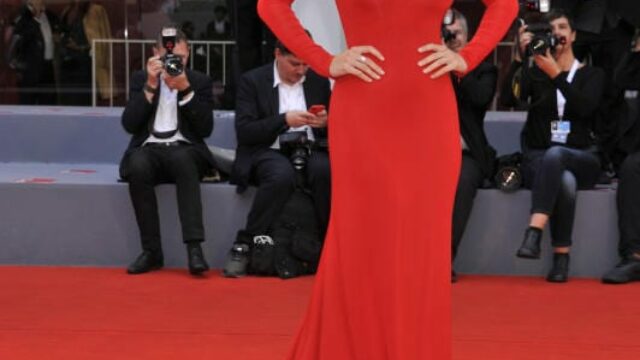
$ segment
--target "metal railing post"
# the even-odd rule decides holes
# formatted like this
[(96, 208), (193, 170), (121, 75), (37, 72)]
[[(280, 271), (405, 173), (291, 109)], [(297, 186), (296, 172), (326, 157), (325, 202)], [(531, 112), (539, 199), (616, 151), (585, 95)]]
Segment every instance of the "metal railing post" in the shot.
[[(91, 57), (92, 67), (92, 106), (95, 107), (97, 106), (97, 96), (96, 92), (97, 88), (96, 83), (97, 85), (96, 74), (96, 62), (95, 51), (94, 51)], [(96, 44), (98, 40), (94, 39), (92, 42), (92, 49), (95, 49)]]

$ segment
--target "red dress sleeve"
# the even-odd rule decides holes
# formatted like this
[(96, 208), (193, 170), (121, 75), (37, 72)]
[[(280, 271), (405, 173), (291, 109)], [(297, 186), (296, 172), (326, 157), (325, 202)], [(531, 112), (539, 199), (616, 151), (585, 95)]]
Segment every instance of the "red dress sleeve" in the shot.
[(280, 41), (295, 55), (306, 62), (317, 73), (329, 78), (329, 69), (333, 56), (320, 46), (312, 41), (290, 7), (294, 0), (259, 0), (258, 5), (258, 12), (260, 16), (273, 32)]
[(512, 23), (518, 11), (518, 4), (517, 0), (482, 0), (487, 8), (483, 16), (479, 27), (473, 39), (460, 51), (460, 55), (464, 58), (468, 66), (467, 73), (474, 69), (495, 47), (505, 34)]

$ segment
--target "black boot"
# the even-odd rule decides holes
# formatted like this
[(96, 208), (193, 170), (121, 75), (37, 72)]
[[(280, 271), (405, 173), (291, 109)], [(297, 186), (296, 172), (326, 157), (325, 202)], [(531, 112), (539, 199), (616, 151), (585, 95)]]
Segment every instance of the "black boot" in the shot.
[(188, 261), (189, 272), (193, 275), (198, 275), (209, 270), (209, 267), (204, 257), (201, 246), (200, 247), (200, 242), (195, 241), (187, 243)]
[(562, 283), (568, 281), (569, 263), (570, 257), (568, 253), (554, 253), (553, 258), (553, 265), (546, 279), (549, 282)]
[(542, 230), (534, 227), (529, 227), (525, 232), (524, 238), (523, 242), (521, 246), (518, 250), (516, 256), (521, 258), (534, 259), (540, 259), (540, 244), (542, 236)]

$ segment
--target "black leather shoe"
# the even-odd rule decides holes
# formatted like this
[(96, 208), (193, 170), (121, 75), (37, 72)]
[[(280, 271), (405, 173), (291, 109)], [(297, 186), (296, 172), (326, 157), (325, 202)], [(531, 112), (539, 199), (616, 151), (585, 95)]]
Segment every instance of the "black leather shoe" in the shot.
[(516, 256), (521, 258), (534, 259), (540, 259), (540, 244), (542, 236), (542, 230), (530, 227), (525, 231), (524, 239), (521, 246), (518, 250)]
[(128, 274), (140, 274), (159, 269), (163, 267), (163, 258), (162, 254), (155, 253), (150, 251), (143, 251), (136, 259), (135, 261), (128, 266), (127, 271)]
[(608, 284), (625, 284), (632, 281), (636, 281), (640, 280), (640, 260), (633, 258), (628, 258), (623, 260), (613, 269), (607, 272), (602, 278), (602, 282)]
[(189, 272), (193, 275), (198, 275), (209, 270), (209, 267), (204, 257), (200, 243), (191, 243), (187, 245), (188, 258), (188, 262)]
[(568, 253), (554, 253), (553, 258), (553, 265), (546, 279), (549, 282), (559, 283), (563, 283), (568, 281), (569, 264), (570, 257)]
[(237, 278), (241, 277), (246, 276), (249, 261), (250, 249), (249, 245), (242, 243), (234, 243), (229, 253), (227, 260), (223, 269), (223, 276), (233, 278)]

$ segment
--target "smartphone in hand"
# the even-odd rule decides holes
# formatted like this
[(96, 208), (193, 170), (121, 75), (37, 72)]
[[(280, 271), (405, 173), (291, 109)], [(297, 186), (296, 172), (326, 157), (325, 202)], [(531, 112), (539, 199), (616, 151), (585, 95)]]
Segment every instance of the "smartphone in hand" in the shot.
[(309, 109), (308, 111), (313, 114), (316, 115), (326, 109), (325, 105), (321, 105), (321, 104), (319, 105), (312, 105)]

